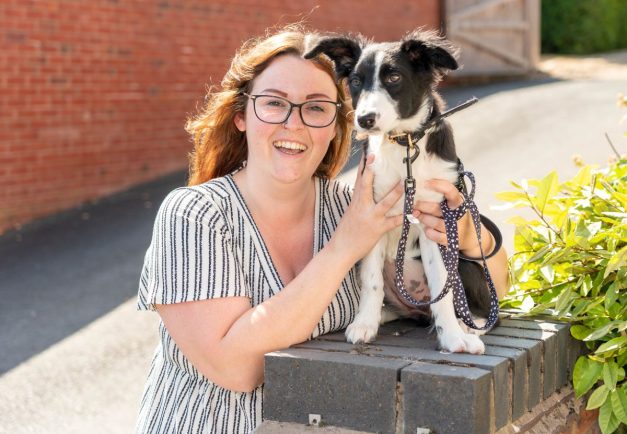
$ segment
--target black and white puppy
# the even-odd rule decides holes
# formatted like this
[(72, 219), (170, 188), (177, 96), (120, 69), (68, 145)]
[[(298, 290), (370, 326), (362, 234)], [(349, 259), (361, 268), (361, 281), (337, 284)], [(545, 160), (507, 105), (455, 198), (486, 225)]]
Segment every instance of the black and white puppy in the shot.
[[(334, 63), (338, 80), (347, 79), (355, 112), (355, 126), (357, 133), (367, 135), (367, 152), (374, 153), (374, 198), (378, 201), (407, 175), (405, 165), (406, 148), (390, 140), (390, 135), (415, 131), (444, 109), (444, 105), (435, 88), (444, 73), (458, 68), (454, 50), (445, 40), (430, 32), (414, 31), (398, 42), (372, 43), (361, 37), (327, 37), (317, 41), (304, 57), (311, 58), (321, 54), (328, 56)], [(372, 341), (376, 336), (382, 317), (382, 306), (384, 298), (384, 264), (394, 261), (401, 232), (399, 228), (387, 233), (361, 262), (360, 272), (362, 291), (358, 312), (353, 322), (346, 330), (347, 340), (353, 343)], [(452, 131), (448, 123), (441, 121), (434, 126), (418, 144), (420, 154), (411, 166), (416, 182), (415, 200), (438, 202), (443, 201), (443, 194), (424, 188), (425, 181), (435, 178), (457, 183), (457, 157)], [(482, 354), (486, 348), (475, 332), (471, 333), (455, 316), (452, 293), (430, 307), (441, 348), (446, 351)], [(431, 299), (437, 297), (446, 282), (447, 273), (437, 244), (426, 237), (422, 224), (415, 222), (411, 226), (407, 242), (408, 250), (405, 258), (421, 258), (417, 265), (423, 268)], [(470, 262), (470, 268), (461, 272), (472, 313), (485, 317), (489, 307), (488, 290), (480, 272)], [(391, 209), (393, 214), (403, 213), (403, 198)], [(391, 319), (389, 313), (383, 310), (383, 320)], [(387, 297), (386, 305), (395, 301)], [(485, 323), (478, 318), (477, 324)]]

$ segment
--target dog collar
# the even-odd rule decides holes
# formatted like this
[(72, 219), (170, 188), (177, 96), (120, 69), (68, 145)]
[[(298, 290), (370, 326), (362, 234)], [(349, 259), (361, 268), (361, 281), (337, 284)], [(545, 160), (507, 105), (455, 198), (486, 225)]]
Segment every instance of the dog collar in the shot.
[(427, 122), (418, 130), (409, 132), (404, 132), (396, 134), (388, 135), (389, 140), (401, 146), (410, 148), (410, 150), (414, 152), (410, 159), (410, 163), (413, 163), (419, 155), (419, 150), (417, 143), (425, 136), (427, 131), (436, 124), (456, 112), (466, 108), (478, 101), (478, 100), (475, 96), (467, 101), (441, 114), (436, 114), (437, 109), (435, 103), (432, 107), (431, 114)]

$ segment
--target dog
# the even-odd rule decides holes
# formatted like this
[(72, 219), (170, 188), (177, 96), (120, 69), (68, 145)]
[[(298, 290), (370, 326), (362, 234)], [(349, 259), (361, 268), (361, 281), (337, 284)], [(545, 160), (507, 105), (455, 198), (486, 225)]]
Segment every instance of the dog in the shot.
[[(445, 73), (458, 68), (455, 48), (443, 38), (434, 33), (417, 29), (396, 42), (374, 43), (361, 36), (326, 36), (314, 42), (305, 55), (309, 59), (324, 53), (333, 62), (337, 79), (347, 81), (355, 112), (355, 131), (366, 138), (367, 153), (374, 153), (374, 197), (377, 202), (406, 176), (405, 162), (406, 148), (394, 142), (390, 137), (396, 134), (416, 131), (444, 110), (444, 103), (435, 88)], [(346, 330), (347, 340), (352, 343), (370, 342), (375, 339), (380, 323), (402, 316), (416, 316), (416, 310), (403, 303), (389, 283), (384, 285), (384, 265), (394, 261), (401, 232), (401, 227), (387, 233), (361, 262), (359, 271), (362, 287), (358, 311), (354, 320)], [(447, 180), (455, 184), (458, 180), (457, 157), (451, 126), (443, 120), (436, 123), (418, 143), (419, 155), (411, 165), (416, 182), (415, 200), (441, 202), (443, 194), (424, 188), (425, 181), (435, 178)], [(410, 227), (407, 242), (408, 249), (406, 257), (416, 258), (409, 263), (415, 274), (422, 275), (424, 281), (415, 283), (428, 286), (431, 300), (435, 299), (444, 287), (447, 277), (447, 272), (437, 244), (426, 237), (423, 225), (415, 221)], [(429, 306), (440, 347), (443, 351), (481, 354), (486, 350), (477, 330), (471, 331), (455, 317), (452, 291), (441, 300)], [(460, 261), (460, 273), (475, 323), (483, 325), (490, 305), (487, 286), (478, 263)], [(390, 215), (403, 213), (404, 197), (391, 210)], [(382, 310), (385, 295), (386, 309)]]

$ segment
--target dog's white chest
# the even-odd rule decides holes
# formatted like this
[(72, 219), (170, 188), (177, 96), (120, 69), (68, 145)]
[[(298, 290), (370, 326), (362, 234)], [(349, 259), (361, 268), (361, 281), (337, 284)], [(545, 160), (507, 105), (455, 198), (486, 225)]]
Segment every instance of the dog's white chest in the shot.
[[(374, 196), (376, 201), (380, 200), (400, 182), (407, 178), (407, 167), (403, 161), (407, 154), (407, 149), (395, 143), (390, 142), (381, 135), (369, 137), (369, 151), (375, 154), (375, 160), (373, 166), (375, 176), (374, 181)], [(414, 199), (414, 204), (417, 200), (439, 202), (444, 198), (441, 193), (425, 188), (425, 182), (431, 179), (443, 179), (453, 183), (457, 181), (457, 166), (455, 162), (446, 161), (434, 155), (428, 154), (425, 149), (425, 139), (418, 143), (419, 155), (411, 166), (411, 171), (416, 183), (416, 191)], [(391, 211), (399, 214), (403, 209), (404, 196)]]

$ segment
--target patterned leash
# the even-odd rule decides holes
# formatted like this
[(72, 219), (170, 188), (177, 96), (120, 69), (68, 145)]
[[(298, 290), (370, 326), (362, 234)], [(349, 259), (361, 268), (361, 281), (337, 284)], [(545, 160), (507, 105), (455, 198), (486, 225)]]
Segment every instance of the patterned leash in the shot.
[[(438, 245), (441, 254), (447, 271), (447, 280), (439, 295), (435, 299), (428, 301), (419, 301), (413, 298), (405, 289), (403, 268), (410, 222), (408, 217), (412, 214), (415, 191), (415, 181), (413, 177), (407, 178), (405, 184), (404, 220), (396, 257), (396, 268), (395, 281), (397, 290), (409, 304), (416, 306), (425, 306), (438, 302), (452, 290), (454, 306), (456, 314), (468, 327), (479, 330), (487, 330), (494, 326), (498, 319), (499, 308), (495, 287), (488, 268), (486, 258), (481, 243), (481, 233), (479, 211), (474, 201), (475, 181), (474, 175), (462, 169), (461, 175), (469, 178), (472, 185), (471, 193), (467, 196), (463, 191), (464, 201), (460, 206), (454, 209), (450, 209), (445, 199), (440, 204), (445, 224), (448, 246)], [(476, 325), (472, 318), (466, 295), (459, 272), (459, 238), (457, 228), (457, 221), (465, 215), (468, 210), (470, 212), (479, 243), (483, 269), (490, 291), (490, 310), (486, 324), (482, 327)]]
[[(412, 175), (411, 164), (418, 156), (419, 149), (412, 141), (425, 135), (426, 127), (417, 136), (410, 134), (406, 135), (407, 139), (407, 155), (405, 159), (407, 175), (405, 182), (405, 195), (403, 227), (397, 250), (395, 281), (397, 290), (409, 304), (416, 306), (426, 306), (438, 302), (452, 290), (454, 306), (456, 314), (468, 327), (478, 330), (487, 330), (494, 326), (498, 319), (499, 308), (496, 290), (487, 265), (486, 257), (483, 251), (481, 240), (480, 214), (474, 200), (476, 182), (473, 173), (464, 170), (463, 165), (459, 162), (458, 171), (460, 178), (460, 185), (464, 185), (463, 177), (469, 177), (472, 186), (470, 194), (466, 194), (463, 187), (460, 191), (464, 198), (463, 204), (453, 210), (449, 208), (446, 199), (440, 203), (449, 247), (438, 244), (447, 272), (447, 279), (443, 288), (440, 293), (435, 299), (428, 301), (419, 301), (413, 298), (406, 290), (404, 284), (404, 273), (403, 269), (410, 222), (409, 218), (412, 214), (415, 191), (415, 180)], [(468, 210), (470, 212), (479, 243), (483, 268), (490, 291), (490, 310), (486, 324), (482, 327), (477, 326), (472, 319), (466, 295), (459, 272), (459, 237), (457, 229), (457, 221), (463, 217)], [(441, 115), (439, 119), (473, 103), (474, 101), (457, 107)]]

